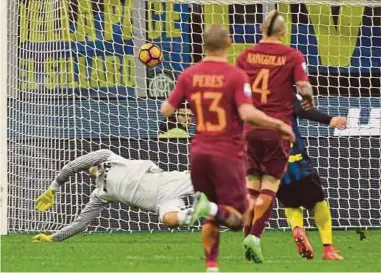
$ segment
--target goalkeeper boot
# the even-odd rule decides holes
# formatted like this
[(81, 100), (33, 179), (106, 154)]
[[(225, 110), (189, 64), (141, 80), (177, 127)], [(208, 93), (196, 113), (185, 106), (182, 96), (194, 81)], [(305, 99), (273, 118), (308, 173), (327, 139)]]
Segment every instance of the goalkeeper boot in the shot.
[(263, 258), (260, 242), (260, 238), (257, 237), (251, 234), (247, 235), (249, 236), (246, 236), (243, 242), (243, 244), (246, 250), (246, 252), (245, 254), (248, 260), (251, 260), (258, 264), (264, 262), (264, 256)]
[(293, 238), (296, 244), (298, 252), (302, 258), (307, 259), (313, 259), (314, 257), (314, 252), (312, 247), (306, 235), (304, 228), (295, 227), (292, 233)]
[(193, 212), (188, 226), (193, 226), (199, 218), (209, 216), (210, 210), (210, 203), (205, 194), (200, 192), (196, 192), (194, 196), (194, 201), (192, 209), (193, 209)]
[(340, 254), (339, 256), (339, 252), (334, 246), (330, 245), (326, 245), (328, 246), (324, 246), (323, 256), (323, 260), (342, 260), (344, 259)]
[(208, 267), (206, 270), (206, 272), (219, 272), (219, 271), (218, 267)]

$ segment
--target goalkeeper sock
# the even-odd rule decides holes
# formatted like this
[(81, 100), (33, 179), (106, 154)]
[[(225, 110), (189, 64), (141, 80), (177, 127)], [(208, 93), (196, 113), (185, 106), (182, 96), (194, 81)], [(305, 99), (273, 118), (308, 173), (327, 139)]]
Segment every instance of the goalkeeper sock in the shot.
[(218, 223), (228, 227), (234, 231), (241, 230), (243, 225), (243, 219), (242, 214), (232, 207), (231, 206), (223, 205), (217, 205), (217, 212), (215, 216), (215, 220), (216, 219)]
[(249, 207), (247, 211), (245, 212), (244, 217), (244, 237), (245, 237), (250, 234), (251, 226), (252, 228), (252, 223), (254, 215), (254, 206), (256, 198), (259, 196), (260, 192), (258, 190), (250, 189), (249, 187), (248, 191)]
[(327, 245), (331, 245), (333, 240), (332, 237), (332, 224), (331, 215), (328, 203), (324, 200), (315, 204), (314, 209), (314, 215), (315, 221), (319, 231), (322, 244)]
[(189, 221), (191, 217), (191, 212), (194, 211), (190, 208), (186, 209), (184, 209), (178, 212), (177, 211), (177, 215), (178, 223), (179, 225), (188, 224)]
[(207, 268), (212, 267), (217, 267), (217, 260), (219, 252), (219, 241), (220, 235), (219, 228), (219, 224), (214, 220), (207, 218), (204, 223), (203, 227), (202, 228), (202, 241), (204, 249), (206, 260), (206, 266)]
[(250, 233), (259, 238), (263, 232), (270, 216), (271, 214), (273, 204), (275, 199), (276, 193), (273, 191), (267, 189), (263, 189), (258, 197), (255, 204), (254, 211), (254, 218), (252, 224), (251, 232)]
[(296, 226), (297, 227), (303, 228), (303, 210), (299, 208), (285, 208), (285, 213), (287, 220), (289, 223), (293, 231), (294, 230)]

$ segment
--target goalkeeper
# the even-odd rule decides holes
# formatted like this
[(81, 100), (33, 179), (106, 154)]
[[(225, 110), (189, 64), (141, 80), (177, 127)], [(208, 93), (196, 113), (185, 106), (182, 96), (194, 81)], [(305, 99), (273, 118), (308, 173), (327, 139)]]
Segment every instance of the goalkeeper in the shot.
[(64, 183), (68, 181), (70, 176), (79, 172), (86, 170), (90, 170), (90, 176), (95, 179), (96, 187), (90, 196), (90, 200), (74, 222), (51, 235), (39, 234), (33, 237), (33, 242), (55, 242), (62, 241), (80, 232), (84, 231), (94, 218), (96, 218), (107, 204), (111, 202), (120, 202), (129, 205), (135, 206), (148, 211), (158, 212), (160, 218), (164, 224), (170, 227), (175, 227), (189, 223), (191, 216), (192, 209), (185, 209), (184, 197), (193, 194), (193, 188), (191, 182), (189, 173), (176, 171), (166, 172), (161, 169), (151, 161), (147, 160), (128, 160), (116, 154), (109, 150), (102, 149), (77, 158), (73, 161), (64, 166), (50, 186), (36, 201), (36, 206), (38, 210), (45, 211), (52, 207), (55, 201), (55, 194)]
[(294, 104), (295, 112), (292, 121), (293, 130), (296, 136), (296, 141), (293, 147), (289, 160), (288, 169), (283, 179), (277, 194), (277, 199), (284, 204), (286, 217), (292, 229), (293, 237), (297, 245), (298, 252), (303, 258), (310, 259), (314, 258), (314, 253), (303, 228), (303, 212), (302, 207), (313, 210), (315, 221), (319, 231), (324, 250), (323, 255), (323, 259), (328, 260), (341, 260), (343, 259), (332, 245), (332, 237), (331, 214), (327, 201), (324, 200), (324, 194), (319, 175), (313, 167), (305, 148), (298, 127), (297, 117), (319, 122), (329, 125), (335, 128), (344, 128), (346, 125), (346, 119), (342, 117), (333, 117), (320, 112), (313, 108), (307, 111), (302, 108), (300, 103), (296, 98)]

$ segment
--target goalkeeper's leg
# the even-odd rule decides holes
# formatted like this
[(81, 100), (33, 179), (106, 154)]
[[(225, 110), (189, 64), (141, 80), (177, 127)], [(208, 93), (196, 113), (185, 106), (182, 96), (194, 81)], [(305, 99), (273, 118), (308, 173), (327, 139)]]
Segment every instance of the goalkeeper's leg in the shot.
[(164, 225), (169, 226), (167, 227), (175, 228), (184, 225), (188, 225), (190, 221), (192, 215), (192, 211), (193, 211), (190, 207), (189, 209), (185, 209), (178, 211), (172, 211), (165, 213), (161, 219)]
[(159, 215), (160, 219), (165, 225), (169, 227), (174, 228), (184, 225), (188, 225), (191, 219), (193, 208), (183, 209), (185, 206), (184, 200), (181, 198), (171, 200), (160, 203), (159, 206)]

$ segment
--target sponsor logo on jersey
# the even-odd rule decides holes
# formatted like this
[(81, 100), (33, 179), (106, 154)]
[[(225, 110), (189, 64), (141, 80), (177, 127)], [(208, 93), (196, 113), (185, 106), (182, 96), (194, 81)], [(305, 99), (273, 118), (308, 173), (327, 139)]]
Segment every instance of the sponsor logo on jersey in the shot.
[(291, 155), (290, 154), (288, 161), (289, 163), (298, 162), (302, 160), (303, 158), (302, 154), (298, 153), (299, 154)]
[(371, 108), (369, 113), (368, 122), (367, 124), (360, 124), (361, 108), (350, 108), (347, 117), (347, 128), (342, 130), (338, 129), (334, 129), (334, 135), (337, 136), (381, 136), (381, 108)]

